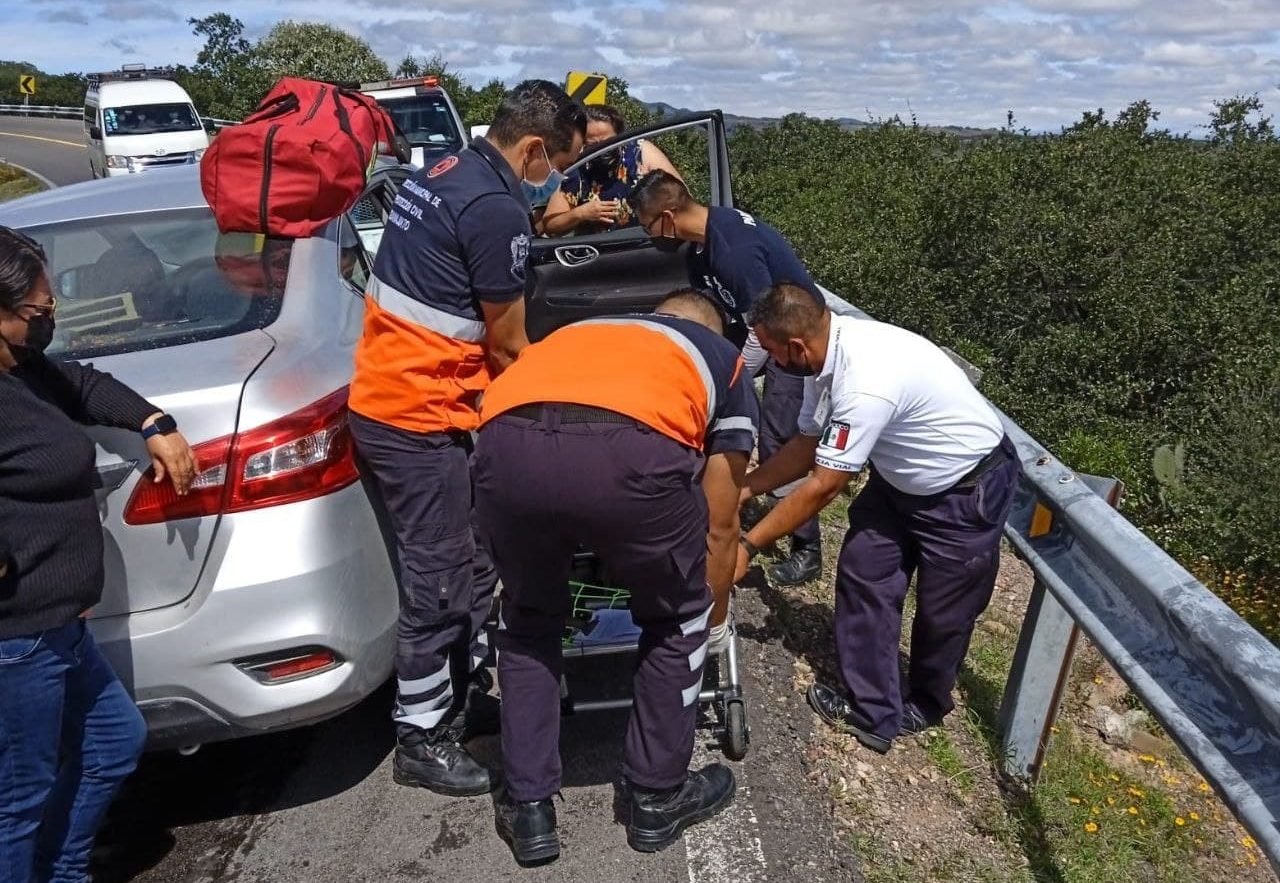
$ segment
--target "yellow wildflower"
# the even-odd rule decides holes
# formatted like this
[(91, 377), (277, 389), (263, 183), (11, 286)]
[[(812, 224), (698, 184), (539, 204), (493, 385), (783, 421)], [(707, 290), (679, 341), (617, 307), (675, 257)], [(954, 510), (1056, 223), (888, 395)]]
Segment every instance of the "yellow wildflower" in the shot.
[(1081, 803), (1081, 799), (1073, 796), (1074, 797), (1069, 797), (1069, 802), (1074, 805), (1077, 805)]
[(1175, 825), (1180, 827), (1186, 825), (1186, 820), (1182, 817), (1175, 817)]
[(1256, 843), (1251, 836), (1246, 835), (1240, 841), (1247, 849), (1251, 849), (1256, 847)]
[(1196, 821), (1200, 820), (1200, 816), (1197, 811), (1192, 811), (1188, 814), (1191, 821)]
[(1156, 759), (1153, 755), (1149, 754), (1143, 754), (1139, 756), (1139, 760), (1146, 763), (1154, 763)]
[(1108, 778), (1112, 781), (1120, 781), (1120, 777), (1115, 773), (1111, 773)]
[(1140, 798), (1144, 796), (1144, 792), (1140, 789), (1131, 786), (1127, 789), (1129, 795)]
[(1210, 791), (1210, 787), (1207, 782), (1201, 781), (1198, 786), (1198, 790), (1206, 793)]
[(1088, 833), (1096, 833), (1099, 829), (1097, 822), (1089, 821), (1083, 824), (1084, 830)]
[(1127, 810), (1128, 814), (1133, 815), (1137, 815), (1139, 811), (1137, 807), (1130, 805)]

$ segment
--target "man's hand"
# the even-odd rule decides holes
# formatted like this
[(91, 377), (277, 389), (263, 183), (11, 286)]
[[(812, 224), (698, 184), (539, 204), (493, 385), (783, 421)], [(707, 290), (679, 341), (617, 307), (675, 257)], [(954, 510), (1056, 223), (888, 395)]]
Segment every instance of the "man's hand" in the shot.
[[(146, 446), (151, 458), (156, 484), (169, 477), (178, 496), (185, 496), (195, 478), (197, 471), (197, 464), (193, 451), (184, 436), (179, 431), (167, 434), (155, 435), (146, 440)], [(143, 425), (144, 429), (152, 424), (159, 415), (150, 416)]]

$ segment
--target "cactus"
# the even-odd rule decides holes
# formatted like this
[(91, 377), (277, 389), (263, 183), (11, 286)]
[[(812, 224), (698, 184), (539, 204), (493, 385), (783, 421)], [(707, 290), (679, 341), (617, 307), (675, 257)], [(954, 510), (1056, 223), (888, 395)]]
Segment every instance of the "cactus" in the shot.
[(1153, 471), (1161, 500), (1167, 505), (1180, 493), (1183, 488), (1186, 454), (1185, 446), (1179, 441), (1175, 446), (1163, 445), (1155, 450), (1152, 462)]

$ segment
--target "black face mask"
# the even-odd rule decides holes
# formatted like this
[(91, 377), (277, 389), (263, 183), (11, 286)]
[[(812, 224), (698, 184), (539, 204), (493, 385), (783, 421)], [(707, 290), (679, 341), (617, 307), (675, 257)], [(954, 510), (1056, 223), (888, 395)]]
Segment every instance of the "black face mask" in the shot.
[(620, 151), (615, 150), (589, 160), (585, 165), (587, 171), (590, 177), (597, 179), (610, 178), (614, 176), (621, 159)]
[(659, 233), (650, 235), (650, 240), (654, 248), (660, 252), (665, 253), (672, 253), (677, 252), (684, 241), (674, 236), (668, 236), (662, 233), (665, 219), (661, 218), (657, 221)]
[(44, 352), (52, 342), (56, 327), (56, 322), (52, 316), (38, 315), (28, 320), (28, 327), (25, 344), (27, 348), (40, 352)]

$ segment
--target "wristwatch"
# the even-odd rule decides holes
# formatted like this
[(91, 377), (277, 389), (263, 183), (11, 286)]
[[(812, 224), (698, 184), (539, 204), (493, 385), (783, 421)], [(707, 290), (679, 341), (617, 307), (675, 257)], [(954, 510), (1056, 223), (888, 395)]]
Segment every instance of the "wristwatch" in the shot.
[(141, 430), (141, 436), (145, 441), (157, 435), (165, 435), (177, 431), (177, 424), (174, 418), (168, 414), (161, 414), (151, 425)]
[(752, 543), (748, 539), (744, 533), (740, 538), (740, 544), (746, 551), (748, 555), (748, 562), (754, 559), (759, 553), (759, 549)]

